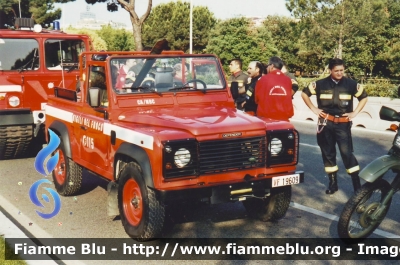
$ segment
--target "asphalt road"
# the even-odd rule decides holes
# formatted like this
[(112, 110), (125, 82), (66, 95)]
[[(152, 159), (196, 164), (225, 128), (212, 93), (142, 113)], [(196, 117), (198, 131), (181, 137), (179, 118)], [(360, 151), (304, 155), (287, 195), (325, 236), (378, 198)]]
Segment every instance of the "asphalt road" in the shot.
[[(339, 191), (333, 195), (326, 195), (325, 191), (328, 181), (323, 166), (319, 148), (316, 144), (316, 129), (314, 123), (293, 121), (294, 125), (300, 133), (300, 160), (297, 169), (305, 171), (305, 183), (293, 186), (292, 193), (292, 204), (284, 218), (278, 222), (272, 223), (265, 223), (249, 218), (241, 202), (208, 206), (200, 205), (181, 208), (171, 217), (169, 224), (162, 236), (168, 238), (300, 238), (337, 238), (336, 221), (344, 205), (353, 192), (350, 176), (346, 174), (343, 164), (339, 155)], [(35, 210), (40, 210), (31, 201), (28, 194), (32, 183), (43, 177), (34, 170), (34, 158), (0, 161), (0, 205), (5, 213), (12, 217), (16, 223), (33, 236), (39, 238), (128, 238), (118, 217), (114, 218), (107, 217), (107, 182), (86, 171), (84, 175), (84, 188), (79, 195), (71, 197), (61, 197), (62, 206), (60, 213), (51, 219), (43, 219), (36, 214)], [(377, 157), (387, 153), (392, 144), (394, 132), (376, 132), (355, 128), (353, 132), (354, 152), (362, 168)], [(380, 234), (373, 234), (372, 237), (380, 237), (386, 233), (390, 235), (399, 235), (399, 215), (400, 199), (398, 193), (393, 199), (391, 208), (386, 218), (379, 227)], [(205, 261), (200, 264), (235, 264), (240, 261)], [(189, 264), (193, 261), (163, 261), (164, 264)], [(110, 261), (85, 261), (86, 264), (110, 264)], [(46, 209), (53, 209), (52, 202), (44, 203)], [(297, 261), (296, 264), (313, 264), (313, 261)], [(130, 264), (132, 261), (119, 261), (114, 264)], [(285, 261), (274, 261), (274, 264), (292, 264)], [(361, 264), (377, 264), (370, 261)], [(54, 188), (46, 183), (43, 187)], [(324, 264), (330, 264), (334, 261), (325, 261)], [(393, 264), (389, 260), (384, 264)], [(64, 261), (68, 264), (76, 264), (70, 262)], [(393, 177), (391, 172), (388, 177)]]

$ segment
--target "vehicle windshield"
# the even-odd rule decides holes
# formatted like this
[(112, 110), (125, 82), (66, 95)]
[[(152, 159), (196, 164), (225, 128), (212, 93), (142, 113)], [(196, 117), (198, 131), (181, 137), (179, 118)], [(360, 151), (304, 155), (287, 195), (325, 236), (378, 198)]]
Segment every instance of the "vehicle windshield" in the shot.
[(145, 93), (163, 93), (200, 90), (204, 92), (211, 90), (224, 89), (225, 85), (225, 81), (224, 76), (217, 58), (211, 56), (205, 57), (176, 55), (178, 56), (165, 55), (164, 57), (154, 58), (134, 56), (119, 58), (111, 58), (110, 65), (113, 88), (118, 94)]

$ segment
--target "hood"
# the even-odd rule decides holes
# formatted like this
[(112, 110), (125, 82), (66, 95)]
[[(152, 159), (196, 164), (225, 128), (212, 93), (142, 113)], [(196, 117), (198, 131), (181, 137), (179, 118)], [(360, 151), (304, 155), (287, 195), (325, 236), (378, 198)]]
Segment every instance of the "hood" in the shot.
[(203, 135), (207, 134), (224, 133), (243, 131), (266, 130), (266, 123), (258, 118), (232, 108), (219, 106), (208, 106), (186, 107), (178, 106), (180, 107), (166, 108), (162, 108), (152, 111), (152, 113), (141, 113), (137, 111), (128, 111), (121, 114), (119, 120), (125, 122), (131, 122), (137, 124), (149, 125), (188, 131), (195, 136)]

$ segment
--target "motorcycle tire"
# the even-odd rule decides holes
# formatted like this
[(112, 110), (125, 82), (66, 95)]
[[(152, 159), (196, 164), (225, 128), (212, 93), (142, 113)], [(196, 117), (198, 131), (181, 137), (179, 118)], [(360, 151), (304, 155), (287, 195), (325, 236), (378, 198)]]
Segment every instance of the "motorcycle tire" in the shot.
[(365, 183), (349, 200), (344, 207), (339, 219), (338, 226), (338, 234), (341, 239), (359, 239), (366, 238), (371, 235), (376, 228), (380, 225), (387, 213), (391, 204), (391, 199), (389, 200), (387, 208), (383, 212), (379, 221), (372, 222), (370, 216), (372, 215), (383, 200), (388, 192), (392, 188), (386, 180), (380, 179), (372, 183)]

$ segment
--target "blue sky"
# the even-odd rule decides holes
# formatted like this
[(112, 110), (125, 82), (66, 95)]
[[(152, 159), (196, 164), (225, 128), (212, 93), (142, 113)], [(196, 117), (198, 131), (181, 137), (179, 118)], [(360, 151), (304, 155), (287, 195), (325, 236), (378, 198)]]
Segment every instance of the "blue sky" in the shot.
[[(218, 19), (225, 19), (237, 16), (265, 17), (268, 15), (276, 15), (291, 16), (285, 5), (285, 0), (192, 0), (193, 6), (206, 6)], [(108, 12), (106, 3), (98, 3), (94, 5), (90, 5), (86, 4), (85, 0), (78, 0), (65, 4), (58, 4), (55, 6), (63, 8), (63, 14), (60, 20), (60, 24), (74, 24), (79, 20), (81, 12), (85, 12), (88, 5), (90, 8), (90, 12), (95, 12), (97, 21), (98, 20), (112, 21), (125, 23), (129, 28), (131, 25), (128, 12), (120, 8), (118, 12)], [(147, 6), (148, 0), (136, 0), (136, 8), (139, 16), (143, 14)], [(171, 2), (171, 0), (153, 0), (153, 7), (163, 3)], [(185, 1), (190, 2), (190, 0)]]

